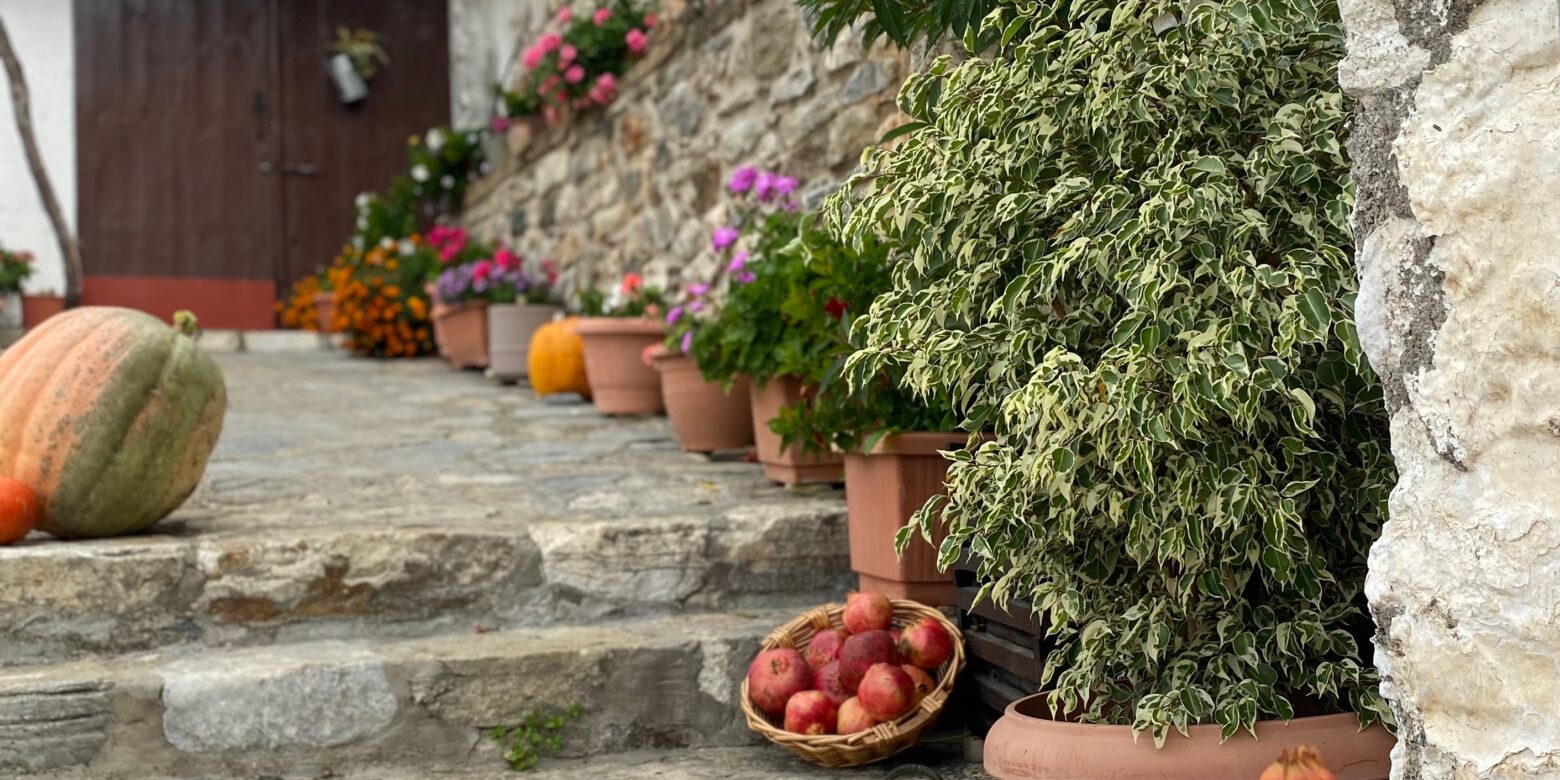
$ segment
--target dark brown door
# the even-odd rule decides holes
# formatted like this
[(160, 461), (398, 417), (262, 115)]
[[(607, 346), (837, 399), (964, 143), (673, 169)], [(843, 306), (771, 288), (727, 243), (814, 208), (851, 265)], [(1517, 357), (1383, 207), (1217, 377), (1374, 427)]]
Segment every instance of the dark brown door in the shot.
[[(354, 225), (353, 197), (360, 191), (381, 189), (404, 168), (406, 137), (448, 121), (449, 94), (446, 1), (442, 0), (74, 0), (77, 78), (79, 221), (87, 277), (83, 296), (88, 304), (131, 306), (166, 317), (178, 308), (192, 308), (209, 328), (271, 328), (277, 290), (329, 262)], [(369, 98), (353, 107), (340, 105), (326, 69), (327, 52), (338, 26), (378, 32), (392, 61), (371, 81)]]
[[(355, 226), (354, 199), (359, 192), (383, 189), (396, 174), (406, 171), (407, 137), (448, 122), (450, 97), (446, 5), (442, 0), (282, 0), (280, 8), (282, 111), (283, 154), (294, 173), (284, 176), (284, 228), (278, 281), (287, 285), (328, 263)], [(325, 68), (325, 53), (335, 39), (338, 27), (376, 31), (391, 61), (372, 78), (368, 99), (351, 106), (341, 106)]]

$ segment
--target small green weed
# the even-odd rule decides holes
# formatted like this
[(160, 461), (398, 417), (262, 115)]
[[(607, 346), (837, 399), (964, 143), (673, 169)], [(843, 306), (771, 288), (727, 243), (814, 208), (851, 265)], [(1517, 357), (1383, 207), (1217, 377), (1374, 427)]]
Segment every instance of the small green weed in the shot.
[(556, 755), (562, 748), (562, 731), (567, 724), (579, 719), (583, 711), (580, 705), (576, 704), (561, 712), (533, 711), (519, 725), (495, 727), (490, 734), (491, 738), (506, 748), (504, 757), (514, 770), (522, 772), (534, 768), (544, 756)]

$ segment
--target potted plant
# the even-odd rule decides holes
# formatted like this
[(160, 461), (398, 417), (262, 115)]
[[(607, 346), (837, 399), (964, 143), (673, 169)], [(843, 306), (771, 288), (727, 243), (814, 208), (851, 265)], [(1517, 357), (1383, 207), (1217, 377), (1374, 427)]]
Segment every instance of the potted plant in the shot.
[(459, 369), (486, 368), (490, 362), (488, 324), (489, 295), (494, 285), (496, 268), (485, 246), (471, 240), (464, 228), (441, 226), (429, 230), (428, 242), (438, 253), (443, 268), (434, 286), (434, 305), (432, 316), (439, 353), (452, 365)]
[[(1390, 738), (1375, 724), (1391, 720), (1371, 660), (1363, 585), (1369, 548), (1379, 533), (1395, 476), (1388, 446), (1388, 414), (1353, 327), (1349, 165), (1344, 149), (1350, 116), (1334, 74), (1343, 47), (1336, 4), (1269, 4), (1259, 25), (1237, 4), (1198, 4), (1162, 20), (1159, 5), (1042, 0), (997, 6), (981, 35), (1007, 38), (984, 58), (938, 60), (904, 86), (900, 103), (912, 120), (893, 149), (869, 151), (861, 171), (828, 204), (841, 241), (883, 240), (896, 258), (894, 285), (859, 318), (860, 346), (843, 372), (855, 387), (896, 371), (901, 387), (921, 395), (943, 391), (956, 399), (964, 428), (994, 435), (949, 464), (947, 497), (917, 514), (918, 526), (947, 525), (941, 563), (952, 563), (967, 546), (981, 583), (977, 597), (1003, 606), (1029, 598), (1053, 645), (1040, 676), (1045, 705), (1011, 710), (1044, 728), (992, 730), (987, 768), (999, 777), (1223, 777), (1230, 757), (1286, 722), (1375, 757), (1350, 779), (1381, 778)], [(1264, 741), (1263, 762), (1240, 770), (1255, 777), (1278, 746)]]
[(648, 352), (664, 339), (665, 331), (661, 318), (665, 313), (664, 297), (659, 288), (646, 286), (638, 273), (628, 273), (608, 298), (593, 290), (584, 292), (579, 298), (583, 315), (574, 329), (582, 340), (587, 377), (596, 409), (607, 415), (635, 415), (658, 414), (665, 409), (659, 376), (649, 362)]
[(327, 274), (321, 272), (316, 275), (317, 283), (317, 290), (313, 296), (313, 302), (315, 314), (315, 325), (318, 332), (325, 334), (336, 333), (336, 316), (334, 296)]
[(625, 71), (645, 54), (656, 18), (648, 3), (637, 0), (607, 0), (588, 14), (576, 15), (572, 6), (566, 5), (555, 14), (555, 28), (540, 35), (520, 56), (523, 71), (511, 89), (494, 84), (497, 107), (490, 126), (496, 134), (506, 132), (513, 122), (540, 114), (548, 125), (558, 124), (569, 112), (607, 106), (617, 98), (619, 82)]
[(9, 251), (0, 246), (0, 347), (6, 346), (20, 338), (25, 323), (21, 293), (22, 282), (31, 277), (33, 270), (33, 257), (29, 252)]
[(490, 373), (502, 383), (512, 383), (528, 375), (529, 351), (532, 338), (540, 328), (562, 314), (562, 307), (558, 304), (554, 290), (557, 279), (556, 263), (545, 259), (533, 273), (526, 268), (524, 259), (502, 246), (494, 253), (491, 263), (487, 313), (488, 325)]
[[(344, 336), (344, 343), (355, 355), (380, 358), (416, 357), (432, 353), (434, 348), (430, 311), (430, 296), (424, 284), (438, 264), (438, 255), (417, 234), (397, 240), (385, 235), (363, 252), (353, 244), (346, 245), (326, 273), (331, 284), (336, 323)], [(289, 307), (290, 312), (302, 307)]]

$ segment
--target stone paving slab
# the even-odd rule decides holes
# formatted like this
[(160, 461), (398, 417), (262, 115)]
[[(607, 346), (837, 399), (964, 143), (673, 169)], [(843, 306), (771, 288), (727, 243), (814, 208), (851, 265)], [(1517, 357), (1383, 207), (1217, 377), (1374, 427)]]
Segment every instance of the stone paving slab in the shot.
[(185, 644), (248, 644), (368, 636), (410, 636), (659, 613), (804, 604), (835, 598), (849, 583), (843, 502), (837, 490), (788, 490), (766, 483), (755, 465), (678, 453), (663, 419), (605, 419), (585, 404), (536, 400), (528, 391), (499, 387), (473, 372), (454, 372), (437, 361), (370, 362), (330, 353), (220, 356), (232, 399), (223, 436), (204, 482), (187, 506), (146, 536), (65, 544), (41, 536), (0, 551), (0, 667)]
[(0, 671), (0, 777), (72, 776), (113, 778), (319, 776), (367, 767), (414, 767), (426, 776), (442, 771), (502, 766), (500, 748), (485, 737), (490, 727), (517, 722), (534, 709), (584, 705), (585, 716), (566, 730), (565, 758), (639, 750), (753, 745), (737, 709), (740, 681), (760, 639), (790, 614), (765, 613), (668, 617), (591, 626), (569, 626), (395, 641), (319, 642), (174, 655), (163, 653)]

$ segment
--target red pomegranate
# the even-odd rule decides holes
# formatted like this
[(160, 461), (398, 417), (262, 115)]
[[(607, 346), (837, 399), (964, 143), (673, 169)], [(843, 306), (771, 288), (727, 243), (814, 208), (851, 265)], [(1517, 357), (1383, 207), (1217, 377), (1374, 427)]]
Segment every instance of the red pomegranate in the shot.
[(900, 666), (911, 679), (914, 686), (914, 704), (918, 704), (937, 687), (932, 677), (925, 671), (911, 664), (904, 664)]
[(837, 659), (848, 635), (843, 629), (830, 628), (818, 633), (810, 640), (804, 652), (804, 658), (810, 667), (816, 670)]
[(836, 707), (852, 696), (853, 691), (845, 686), (840, 676), (840, 661), (831, 661), (815, 671), (813, 681), (813, 689), (825, 694)]
[(882, 663), (897, 663), (897, 652), (888, 631), (872, 630), (849, 637), (845, 642), (840, 655), (840, 675), (848, 690), (855, 690), (870, 667)]
[(762, 652), (753, 660), (748, 672), (749, 697), (760, 711), (773, 717), (779, 717), (785, 711), (787, 702), (797, 693), (809, 689), (813, 678), (800, 652), (790, 648), (778, 648)]
[(791, 732), (811, 735), (834, 734), (836, 729), (837, 707), (822, 691), (799, 691), (789, 699), (784, 708), (784, 728)]
[(893, 614), (893, 607), (891, 601), (881, 593), (857, 593), (849, 593), (842, 615), (842, 621), (846, 630), (853, 635), (875, 630), (886, 630), (890, 628)]
[(880, 663), (872, 666), (862, 680), (857, 696), (866, 712), (880, 722), (895, 720), (911, 710), (915, 701), (914, 683), (908, 674), (899, 666), (887, 663)]
[(850, 734), (868, 730), (878, 724), (864, 709), (859, 698), (851, 697), (839, 706), (837, 714), (837, 732), (841, 735)]
[(952, 638), (944, 627), (932, 618), (923, 618), (905, 629), (898, 643), (899, 653), (905, 662), (927, 670), (936, 669), (948, 660), (953, 651)]

